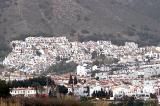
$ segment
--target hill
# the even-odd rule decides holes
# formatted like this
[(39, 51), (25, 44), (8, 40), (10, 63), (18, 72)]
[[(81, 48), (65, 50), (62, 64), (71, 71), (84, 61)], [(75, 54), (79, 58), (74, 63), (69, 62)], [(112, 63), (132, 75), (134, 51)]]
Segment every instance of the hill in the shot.
[(97, 0), (0, 0), (0, 53), (0, 57), (4, 57), (9, 50), (7, 44), (10, 41), (14, 39), (23, 39), (28, 36), (46, 36), (51, 35), (56, 36), (67, 35), (70, 40), (77, 40), (81, 41), (94, 40), (111, 40), (117, 44), (122, 44), (126, 41), (133, 41), (138, 43), (141, 45), (156, 45), (160, 40), (160, 34), (159, 36), (160, 31), (159, 26), (160, 28), (160, 16), (159, 12), (160, 8), (160, 1), (158, 0)]

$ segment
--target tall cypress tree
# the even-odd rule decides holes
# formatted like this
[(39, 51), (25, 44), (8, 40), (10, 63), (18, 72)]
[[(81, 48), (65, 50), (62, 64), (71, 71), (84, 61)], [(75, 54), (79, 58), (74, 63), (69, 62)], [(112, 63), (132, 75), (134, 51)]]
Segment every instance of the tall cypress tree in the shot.
[(113, 91), (111, 90), (109, 90), (109, 96), (112, 97), (113, 97)]
[(70, 78), (68, 83), (71, 84), (73, 84), (73, 79), (71, 74), (70, 77)]
[(74, 84), (75, 86), (78, 82), (76, 75), (74, 78)]
[(94, 91), (92, 95), (92, 97), (96, 97), (96, 92)]

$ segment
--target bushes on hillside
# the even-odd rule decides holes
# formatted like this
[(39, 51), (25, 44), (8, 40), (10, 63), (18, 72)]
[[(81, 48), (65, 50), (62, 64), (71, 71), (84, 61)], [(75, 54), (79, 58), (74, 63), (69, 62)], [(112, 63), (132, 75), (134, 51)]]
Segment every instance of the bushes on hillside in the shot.
[(51, 66), (48, 70), (48, 72), (60, 74), (71, 72), (74, 72), (76, 69), (77, 64), (75, 62), (71, 62), (67, 63), (66, 61), (62, 61), (56, 64)]

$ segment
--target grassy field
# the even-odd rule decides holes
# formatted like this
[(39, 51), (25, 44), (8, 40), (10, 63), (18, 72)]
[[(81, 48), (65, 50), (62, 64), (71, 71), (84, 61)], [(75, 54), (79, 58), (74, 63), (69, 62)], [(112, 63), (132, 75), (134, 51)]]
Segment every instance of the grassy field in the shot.
[(158, 103), (154, 101), (137, 101), (133, 103), (135, 104), (131, 104), (127, 102), (129, 101), (116, 101), (100, 100), (91, 100), (93, 99), (89, 100), (83, 101), (76, 100), (76, 98), (71, 96), (66, 96), (62, 98), (51, 98), (47, 97), (43, 98), (42, 97), (34, 98), (29, 98), (15, 97), (4, 99), (1, 98), (0, 101), (0, 106), (160, 106), (160, 105), (156, 104)]

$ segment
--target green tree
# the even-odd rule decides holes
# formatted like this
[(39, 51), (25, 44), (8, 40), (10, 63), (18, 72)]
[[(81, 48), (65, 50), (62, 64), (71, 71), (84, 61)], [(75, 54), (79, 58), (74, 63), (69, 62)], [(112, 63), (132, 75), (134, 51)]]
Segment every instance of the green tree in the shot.
[(60, 61), (61, 60), (60, 56), (57, 56), (56, 59), (56, 61)]
[(109, 96), (112, 97), (113, 97), (113, 91), (111, 90), (109, 90)]
[(95, 65), (99, 66), (100, 64), (101, 63), (97, 60), (95, 60), (95, 62), (94, 60), (92, 64)]
[(75, 86), (78, 82), (76, 75), (74, 78), (74, 84)]
[(33, 86), (34, 83), (38, 83), (42, 86), (50, 85), (54, 85), (55, 84), (53, 80), (52, 81), (50, 77), (46, 77), (42, 76), (43, 77), (39, 77), (25, 80), (19, 81), (15, 81), (17, 80), (12, 81), (10, 86), (13, 88), (22, 87), (28, 87)]
[[(63, 85), (58, 85), (57, 89), (58, 87), (58, 91), (60, 94), (61, 95), (61, 94), (66, 95), (68, 92), (68, 88), (67, 88)], [(61, 96), (61, 97), (62, 97), (63, 96)]]
[(0, 97), (6, 97), (10, 96), (10, 91), (9, 84), (5, 83), (7, 82), (3, 80), (0, 80)]
[(99, 77), (96, 77), (97, 82), (99, 79)]
[(32, 87), (34, 87), (36, 91), (36, 96), (39, 96), (39, 92), (38, 94), (39, 89), (41, 86), (38, 82), (34, 82), (32, 85)]
[(96, 97), (96, 93), (95, 90), (92, 94), (92, 97)]
[(41, 56), (43, 54), (38, 50), (36, 50), (36, 54), (37, 56)]
[(61, 74), (72, 72), (74, 72), (76, 70), (77, 64), (74, 62), (69, 62), (67, 63), (66, 61), (62, 61), (58, 63), (53, 65), (50, 67), (49, 68), (47, 71), (47, 72)]
[(70, 78), (68, 83), (71, 84), (73, 84), (73, 79), (71, 74), (70, 77)]
[(93, 56), (91, 57), (92, 59), (96, 59), (98, 55), (96, 51), (93, 51), (91, 55)]

